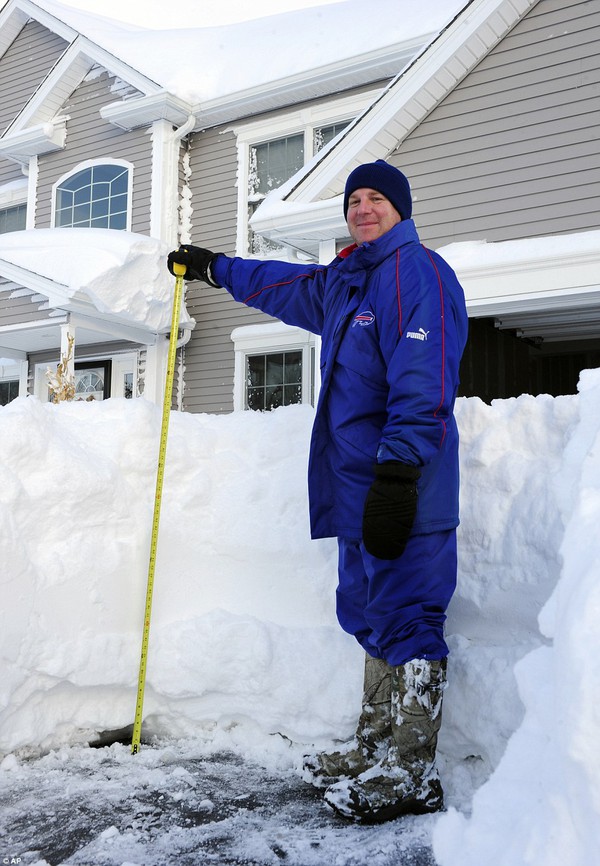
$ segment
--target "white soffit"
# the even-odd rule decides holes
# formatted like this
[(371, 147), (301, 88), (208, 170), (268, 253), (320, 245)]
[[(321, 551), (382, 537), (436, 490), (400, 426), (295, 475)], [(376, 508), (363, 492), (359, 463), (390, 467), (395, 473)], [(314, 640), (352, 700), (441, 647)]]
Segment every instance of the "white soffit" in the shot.
[(182, 100), (163, 90), (149, 95), (115, 102), (100, 108), (101, 117), (116, 126), (127, 131), (150, 124), (157, 120), (166, 120), (178, 128), (185, 123), (190, 115), (190, 106)]

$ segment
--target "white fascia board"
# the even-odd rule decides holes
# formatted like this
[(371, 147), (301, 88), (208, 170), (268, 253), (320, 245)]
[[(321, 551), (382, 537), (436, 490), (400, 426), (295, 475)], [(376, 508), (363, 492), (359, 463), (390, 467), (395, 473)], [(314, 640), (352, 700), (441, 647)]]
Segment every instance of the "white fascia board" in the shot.
[(159, 336), (153, 332), (117, 321), (113, 318), (104, 317), (95, 313), (91, 315), (82, 313), (78, 311), (71, 315), (69, 321), (75, 328), (79, 327), (109, 336), (113, 339), (123, 339), (127, 341), (144, 345), (156, 345)]
[(0, 59), (16, 38), (23, 27), (26, 23), (29, 17), (26, 13), (22, 11), (13, 3), (9, 3), (0, 13)]
[(63, 105), (65, 101), (93, 66), (95, 62), (70, 46), (46, 77), (4, 133), (3, 138), (7, 138), (28, 128), (52, 120)]
[(66, 118), (56, 118), (55, 122), (47, 122), (40, 125), (7, 135), (0, 139), (0, 156), (5, 158), (28, 166), (31, 158), (43, 154), (63, 149), (66, 141)]
[[(335, 140), (334, 145), (316, 160), (295, 175), (284, 194), (286, 202), (314, 202), (342, 194), (346, 177), (354, 167), (364, 162), (386, 157), (468, 73), (539, 0), (471, 0), (450, 24), (390, 83), (379, 97)], [(280, 225), (285, 232), (285, 218), (282, 210)]]
[(64, 308), (72, 301), (73, 293), (68, 287), (6, 260), (0, 258), (0, 270), (2, 276), (47, 298), (51, 307), (56, 308)]
[[(141, 73), (111, 53), (97, 45), (86, 37), (79, 35), (69, 50), (75, 52), (93, 61), (93, 65), (98, 65), (145, 95), (158, 92), (162, 89), (159, 84)], [(66, 57), (66, 53), (57, 66), (61, 65)]]
[[(309, 203), (297, 202), (285, 202), (274, 200), (262, 216), (260, 207), (250, 221), (251, 228), (272, 240), (284, 240), (287, 235), (317, 242), (325, 237), (340, 237), (340, 232), (347, 235), (347, 227), (343, 215), (343, 205), (341, 196), (331, 199)], [(282, 214), (286, 225), (281, 228)]]
[(581, 233), (494, 243), (470, 242), (452, 244), (437, 250), (456, 271), (464, 290), (469, 314), (473, 316), (496, 315), (502, 312), (522, 312), (538, 308), (551, 309), (564, 309), (600, 301), (600, 230)]
[(194, 106), (192, 111), (198, 119), (197, 129), (206, 129), (223, 123), (232, 122), (270, 110), (280, 109), (312, 98), (330, 96), (353, 87), (372, 85), (377, 81), (388, 80), (400, 64), (404, 63), (418, 51), (428, 37), (424, 36), (416, 40), (411, 40), (320, 67), (310, 73), (300, 73), (211, 100), (207, 100)]
[(121, 129), (128, 131), (142, 126), (146, 126), (158, 120), (165, 120), (177, 127), (184, 125), (191, 113), (191, 106), (186, 102), (164, 90), (137, 98), (111, 103), (100, 109), (100, 114), (102, 118)]

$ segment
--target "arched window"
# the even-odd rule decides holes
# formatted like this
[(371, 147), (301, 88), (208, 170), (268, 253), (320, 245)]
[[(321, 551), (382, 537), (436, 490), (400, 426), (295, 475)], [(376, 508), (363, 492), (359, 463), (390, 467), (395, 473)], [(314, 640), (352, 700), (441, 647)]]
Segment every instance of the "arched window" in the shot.
[(93, 164), (65, 177), (57, 183), (55, 191), (55, 227), (77, 227), (118, 229), (125, 230), (128, 226), (128, 206), (130, 179), (130, 169), (127, 165), (112, 163)]

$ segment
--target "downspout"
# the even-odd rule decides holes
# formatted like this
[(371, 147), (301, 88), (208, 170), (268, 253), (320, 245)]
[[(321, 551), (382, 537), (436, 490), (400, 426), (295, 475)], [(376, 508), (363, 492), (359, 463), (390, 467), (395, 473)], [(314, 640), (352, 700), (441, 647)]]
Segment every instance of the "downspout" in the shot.
[[(195, 115), (190, 114), (185, 123), (173, 131), (172, 136), (172, 142), (180, 141), (194, 128), (196, 121)], [(183, 333), (176, 344), (177, 350), (187, 344), (191, 337), (191, 332), (193, 325), (187, 324), (179, 326)], [(178, 186), (178, 172), (179, 160), (177, 157), (176, 164), (177, 168), (176, 181), (176, 189)]]
[(180, 140), (188, 134), (193, 128), (195, 126), (196, 120), (195, 116), (190, 114), (188, 118), (184, 124), (177, 129), (173, 130), (172, 137), (172, 141)]
[[(172, 142), (181, 141), (195, 127), (196, 119), (194, 115), (190, 114), (185, 123), (173, 131), (172, 136)], [(183, 348), (190, 341), (193, 324), (187, 323), (179, 328), (183, 332), (176, 344), (177, 351)], [(180, 373), (178, 379), (177, 398), (178, 410), (182, 412), (183, 404), (183, 357), (180, 355)], [(176, 188), (178, 188), (178, 178), (179, 158), (177, 157), (176, 164), (177, 168), (176, 183)]]

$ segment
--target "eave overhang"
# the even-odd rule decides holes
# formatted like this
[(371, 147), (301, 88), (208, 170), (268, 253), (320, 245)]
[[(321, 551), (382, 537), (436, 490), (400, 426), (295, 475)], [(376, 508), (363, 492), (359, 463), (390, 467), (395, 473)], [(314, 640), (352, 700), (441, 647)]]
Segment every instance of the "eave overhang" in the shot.
[(39, 125), (8, 134), (0, 139), (0, 156), (23, 165), (27, 165), (32, 157), (64, 149), (66, 138), (66, 118), (62, 117)]

